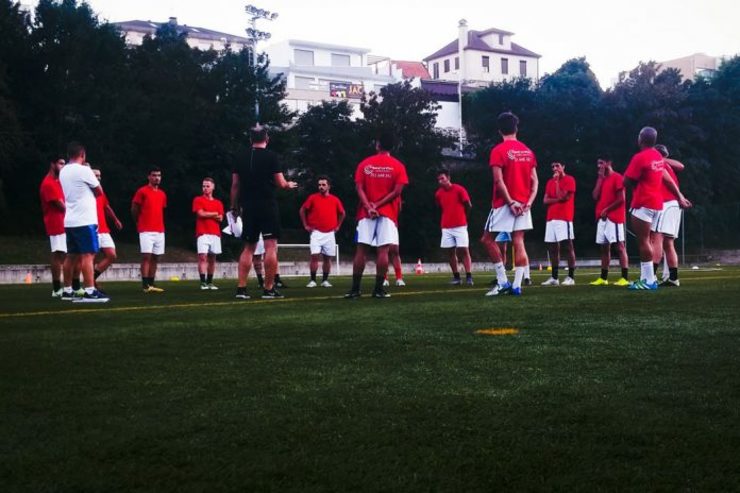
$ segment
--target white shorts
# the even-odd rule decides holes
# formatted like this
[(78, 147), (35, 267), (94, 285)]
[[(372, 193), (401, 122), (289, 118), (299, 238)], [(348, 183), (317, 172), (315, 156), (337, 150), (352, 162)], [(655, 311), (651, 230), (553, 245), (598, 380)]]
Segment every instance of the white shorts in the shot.
[(677, 201), (667, 201), (663, 204), (663, 208), (653, 222), (651, 227), (651, 231), (657, 232), (669, 237), (674, 238), (678, 237), (681, 224), (682, 211)]
[(67, 253), (66, 233), (61, 233), (63, 234), (49, 236), (50, 244), (51, 248), (51, 252), (60, 252)]
[(141, 232), (139, 235), (141, 253), (147, 253), (157, 255), (162, 255), (165, 251), (165, 234), (161, 232)]
[(558, 243), (562, 241), (574, 239), (573, 223), (571, 221), (559, 220), (550, 220), (546, 222), (545, 240), (546, 243)]
[(601, 219), (597, 222), (596, 243), (599, 244), (611, 244), (625, 241), (625, 229), (623, 223), (615, 223), (608, 219)]
[(197, 242), (197, 254), (212, 254), (217, 255), (222, 253), (221, 244), (221, 240), (220, 236), (216, 235), (209, 234), (205, 234), (197, 237), (196, 244)]
[(637, 209), (631, 209), (630, 212), (631, 215), (645, 222), (653, 224), (656, 219), (661, 211), (659, 210), (642, 207)]
[(258, 241), (256, 245), (255, 250), (253, 255), (262, 255), (265, 253), (265, 249), (264, 240), (261, 233), (260, 233)]
[(115, 244), (112, 237), (109, 233), (98, 233), (98, 238), (99, 248), (110, 248), (115, 249)]
[(310, 234), (310, 251), (311, 255), (316, 255), (320, 254), (326, 256), (332, 257), (336, 255), (336, 243), (334, 231), (326, 232), (322, 232), (315, 230)]
[(382, 216), (377, 218), (365, 218), (360, 220), (357, 225), (357, 243), (366, 244), (372, 246), (383, 246), (393, 244), (399, 244), (399, 236), (397, 226), (391, 219)]
[(459, 226), (461, 227), (449, 228), (442, 228), (442, 234), (440, 248), (454, 248), (458, 247), (463, 248), (469, 247), (469, 238), (467, 226)]
[(490, 210), (487, 220), (484, 227), (484, 231), (493, 232), (506, 232), (510, 233), (514, 231), (520, 231), (533, 229), (532, 223), (531, 210), (529, 210), (520, 216), (515, 216), (507, 205)]

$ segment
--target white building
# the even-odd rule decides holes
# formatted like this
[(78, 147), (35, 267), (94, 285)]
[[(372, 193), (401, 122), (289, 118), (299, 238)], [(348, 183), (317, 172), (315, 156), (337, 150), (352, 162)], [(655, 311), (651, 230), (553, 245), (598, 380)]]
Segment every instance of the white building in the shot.
[(482, 31), (469, 30), (465, 19), (459, 21), (459, 37), (424, 59), (433, 80), (456, 81), (463, 80), (466, 85), (485, 86), (493, 82), (499, 82), (521, 77), (539, 80), (539, 55), (511, 41), (514, 33), (493, 28)]
[(336, 100), (348, 100), (355, 110), (355, 116), (360, 116), (360, 99), (364, 92), (378, 92), (380, 88), (395, 81), (395, 77), (384, 74), (377, 74), (367, 65), (369, 49), (309, 41), (295, 40), (291, 39), (270, 45), (265, 50), (270, 60), (270, 73), (281, 74), (286, 80), (286, 98), (284, 102), (290, 109), (305, 112), (309, 106), (319, 104), (323, 101)]
[(149, 21), (135, 20), (113, 23), (125, 36), (126, 43), (130, 45), (141, 45), (146, 35), (154, 36), (159, 28), (167, 24), (173, 26), (177, 32), (185, 34), (187, 43), (190, 47), (205, 50), (213, 49), (221, 52), (228, 44), (233, 51), (239, 51), (243, 48), (251, 45), (251, 40), (245, 37), (237, 36), (204, 28), (178, 24), (176, 17), (170, 17), (167, 23), (161, 23)]
[(659, 72), (671, 68), (678, 69), (684, 79), (693, 81), (696, 77), (700, 75), (704, 77), (712, 77), (724, 60), (720, 57), (709, 56), (703, 53), (697, 53), (692, 55), (672, 60), (659, 62), (660, 67)]

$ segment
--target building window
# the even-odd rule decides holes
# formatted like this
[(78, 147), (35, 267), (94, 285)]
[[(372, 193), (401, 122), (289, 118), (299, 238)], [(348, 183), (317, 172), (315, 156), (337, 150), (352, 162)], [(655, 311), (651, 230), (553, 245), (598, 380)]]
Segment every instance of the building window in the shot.
[(482, 70), (485, 74), (486, 73), (490, 72), (490, 57), (488, 56), (482, 56)]
[(508, 62), (509, 62), (508, 58), (502, 58), (501, 61), (501, 72), (503, 75), (507, 75), (509, 73)]
[(314, 83), (314, 79), (310, 77), (305, 77), (295, 76), (295, 89), (311, 89)]
[(295, 64), (303, 66), (314, 66), (314, 52), (309, 50), (305, 50), (295, 49), (294, 52)]
[(504, 36), (503, 34), (499, 34), (499, 44), (502, 45), (504, 44)]
[(519, 62), (519, 68), (520, 76), (525, 77), (527, 76), (527, 62), (523, 60)]
[(438, 79), (439, 77), (439, 63), (437, 62), (436, 61), (433, 65), (433, 77), (434, 79)]
[(446, 72), (447, 74), (450, 70), (450, 61), (448, 58), (447, 60), (444, 60), (443, 64), (445, 74)]
[(460, 68), (460, 62), (459, 57), (455, 57), (454, 62), (454, 66), (455, 70), (459, 70)]
[(333, 53), (331, 55), (331, 66), (350, 66), (350, 55), (337, 54)]

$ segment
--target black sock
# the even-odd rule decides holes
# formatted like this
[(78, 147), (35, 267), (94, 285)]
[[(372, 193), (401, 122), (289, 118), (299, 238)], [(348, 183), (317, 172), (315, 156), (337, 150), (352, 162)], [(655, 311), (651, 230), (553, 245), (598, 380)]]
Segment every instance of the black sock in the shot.
[(328, 272), (323, 272), (322, 275), (322, 282), (325, 281), (327, 281), (330, 273)]
[(311, 281), (316, 281), (316, 277), (317, 271), (314, 270), (310, 272), (310, 277)]
[(466, 272), (466, 279), (472, 279), (472, 273), (470, 272)]
[(78, 291), (81, 287), (81, 283), (80, 279), (73, 279), (72, 282), (72, 287), (73, 291)]
[(669, 279), (673, 281), (679, 280), (678, 279), (678, 268), (670, 268), (669, 266)]
[(206, 282), (206, 274), (200, 273), (199, 274), (201, 284)]
[(264, 285), (264, 279), (262, 274), (257, 274), (258, 284), (260, 285)]
[(607, 280), (608, 276), (608, 269), (601, 269), (601, 277), (603, 280)]
[(377, 292), (378, 291), (382, 291), (383, 289), (383, 285), (385, 280), (385, 276), (377, 275), (376, 276), (375, 286), (374, 290)]
[(559, 266), (555, 265), (553, 265), (552, 268), (552, 276), (554, 279), (558, 279), (558, 272)]
[(453, 277), (455, 280), (459, 280), (460, 278), (460, 273), (458, 272), (453, 272)]
[(149, 286), (148, 282), (148, 278), (143, 276), (142, 277), (142, 284), (143, 288), (147, 288)]
[(53, 280), (52, 283), (54, 292), (55, 291), (59, 291), (62, 287), (61, 281), (57, 280)]
[(208, 284), (212, 284), (213, 282), (213, 274), (208, 274), (207, 277), (206, 281)]
[(659, 264), (655, 263), (653, 263), (654, 273), (654, 274), (658, 274), (657, 273), (659, 267)]
[(626, 280), (627, 278), (628, 280), (628, 268), (622, 268), (621, 270), (622, 278)]
[(575, 267), (569, 267), (568, 270), (568, 277), (571, 277), (569, 278), (574, 279), (574, 277)]
[(94, 270), (94, 279), (97, 280), (102, 274), (103, 273), (97, 270)]
[(362, 278), (362, 274), (353, 274), (352, 283), (352, 291), (355, 292), (359, 292)]
[(154, 286), (154, 277), (148, 277), (147, 280), (149, 286)]
[(276, 283), (280, 283), (281, 281), (280, 276), (279, 274), (275, 274), (274, 281)]
[(237, 294), (246, 294), (247, 290), (246, 286), (244, 287), (237, 287)]

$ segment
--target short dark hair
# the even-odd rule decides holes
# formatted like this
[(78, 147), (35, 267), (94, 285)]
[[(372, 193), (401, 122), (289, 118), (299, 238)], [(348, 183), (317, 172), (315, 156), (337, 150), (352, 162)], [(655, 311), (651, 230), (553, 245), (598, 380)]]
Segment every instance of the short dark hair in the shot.
[(48, 163), (55, 163), (60, 160), (65, 160), (65, 158), (62, 153), (52, 153), (48, 155)]
[(389, 131), (381, 131), (377, 136), (376, 141), (378, 145), (382, 150), (386, 151), (390, 151), (395, 147), (396, 141), (394, 134)]
[(503, 135), (512, 135), (517, 133), (519, 120), (515, 114), (511, 112), (505, 112), (498, 115), (497, 120), (497, 124), (499, 132)]
[(325, 180), (330, 186), (331, 184), (331, 179), (326, 175), (318, 175), (316, 179), (317, 182), (323, 180)]
[(610, 152), (602, 152), (598, 154), (597, 155), (597, 159), (601, 159), (601, 160), (609, 162), (613, 162), (613, 154)]
[(656, 146), (655, 144), (655, 149), (665, 158), (669, 157), (669, 151), (667, 147), (665, 145), (661, 144), (657, 144)]
[(256, 126), (250, 129), (250, 141), (253, 143), (261, 143), (266, 141), (268, 136), (267, 128), (263, 126)]
[(162, 172), (161, 168), (157, 166), (150, 166), (148, 171), (148, 175), (153, 173), (156, 172)]
[(84, 146), (80, 142), (73, 141), (68, 144), (67, 149), (67, 156), (68, 160), (69, 160), (81, 157), (86, 151)]
[(657, 137), (658, 133), (656, 129), (652, 127), (646, 126), (641, 129), (639, 135), (639, 140), (643, 145), (647, 147), (654, 147), (657, 141)]
[(208, 176), (204, 178), (203, 177), (203, 181), (208, 181), (215, 185), (215, 181), (212, 177)]
[(440, 167), (437, 169), (436, 176), (442, 175), (448, 176), (450, 176), (450, 172), (448, 168), (444, 167)]

